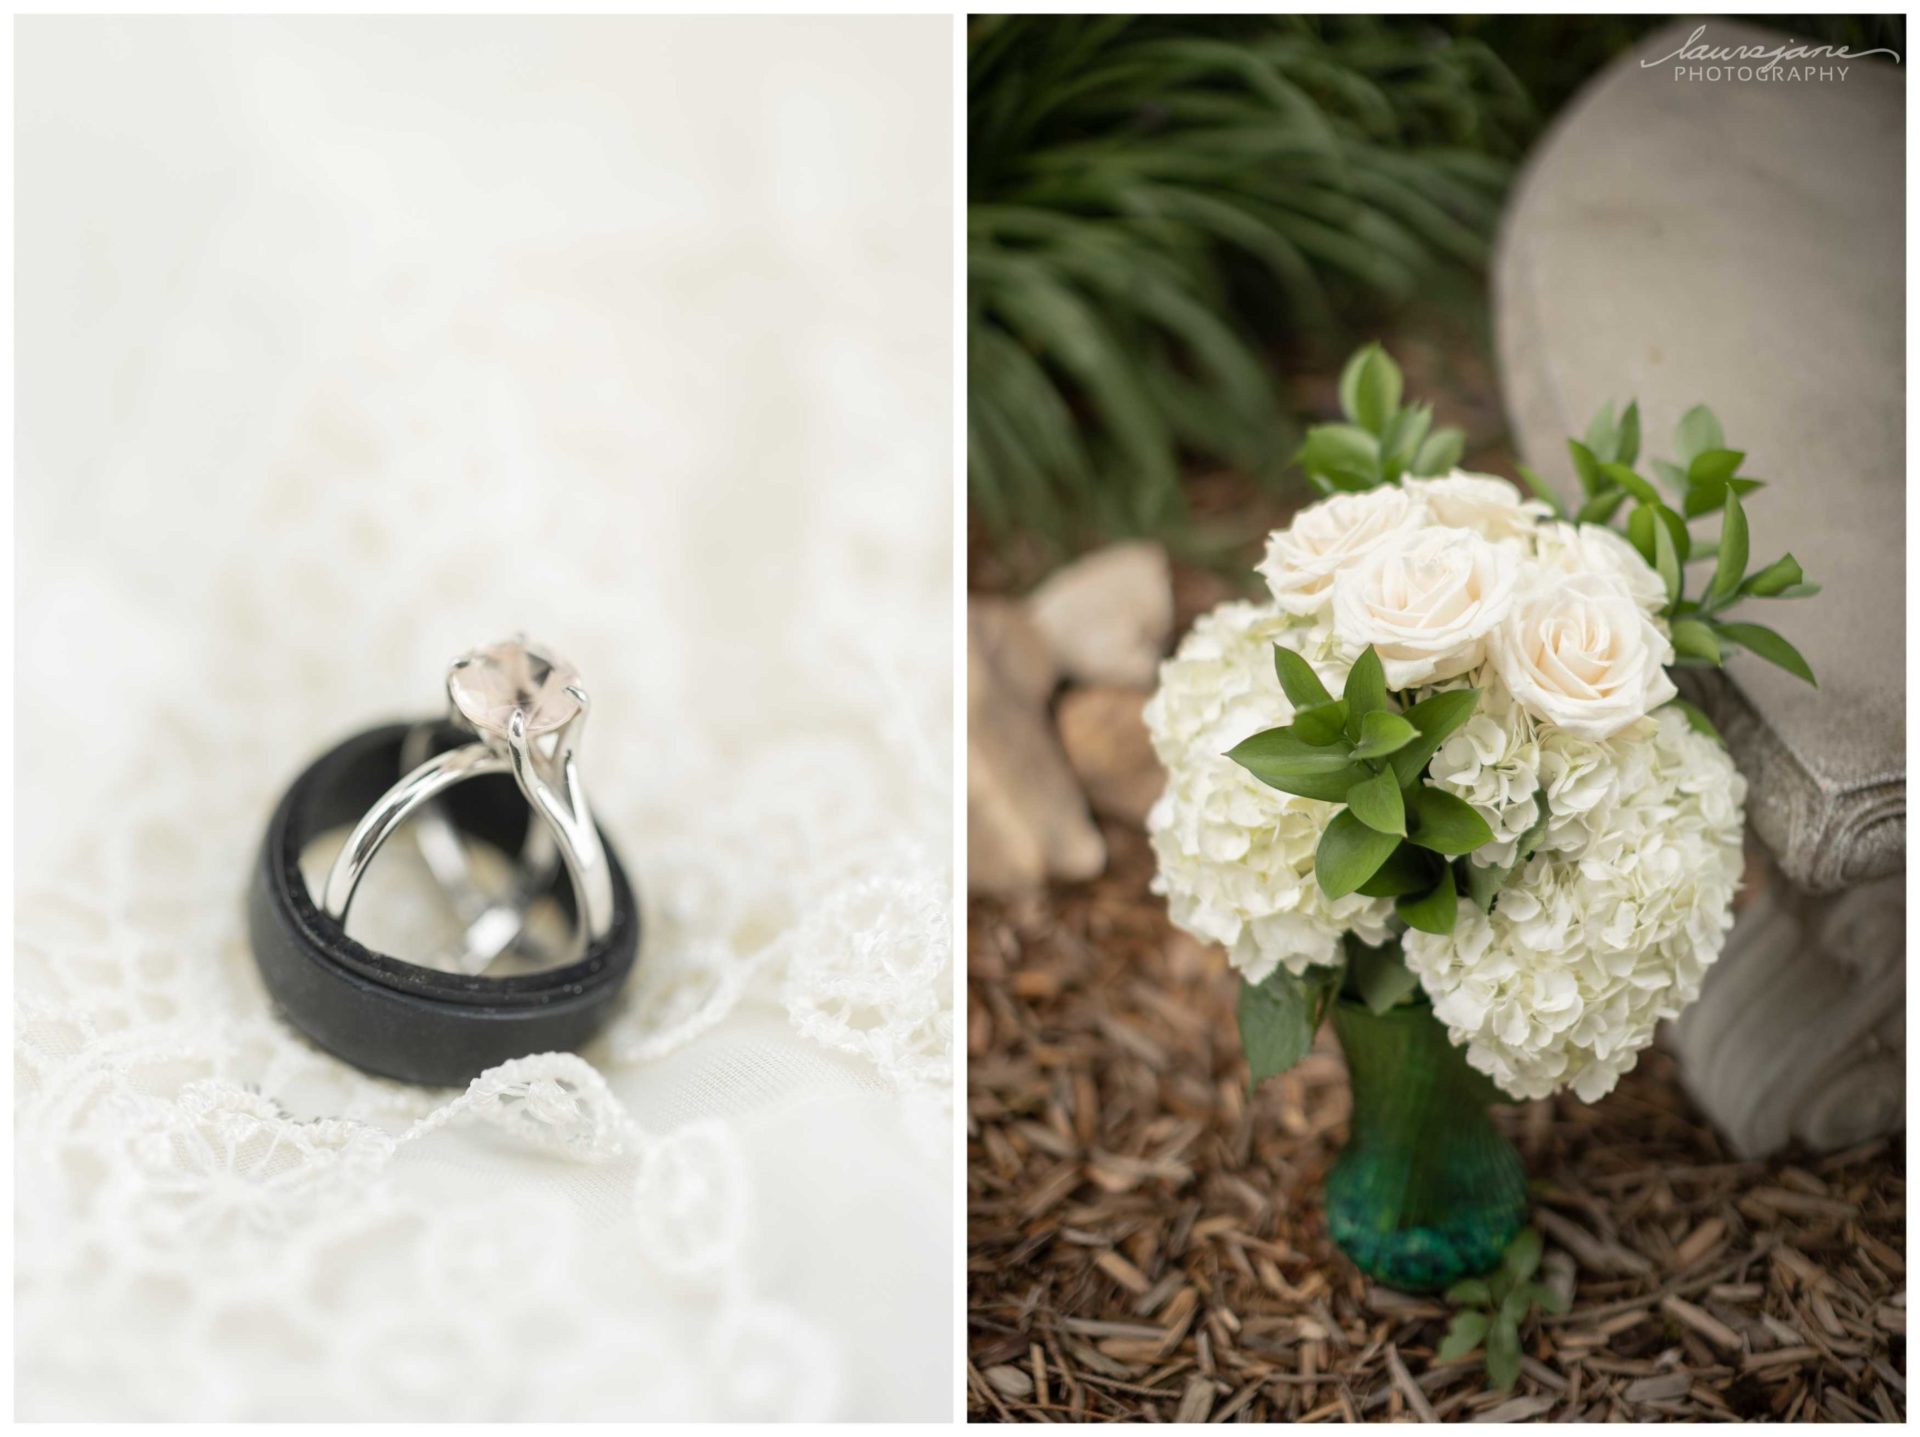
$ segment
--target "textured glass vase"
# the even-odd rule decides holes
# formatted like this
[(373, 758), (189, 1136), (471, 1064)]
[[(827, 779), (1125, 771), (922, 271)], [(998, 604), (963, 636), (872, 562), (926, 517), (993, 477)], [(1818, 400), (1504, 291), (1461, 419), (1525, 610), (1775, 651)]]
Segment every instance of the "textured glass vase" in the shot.
[(1525, 1172), (1515, 1148), (1495, 1129), (1487, 1110), (1492, 1090), (1487, 1080), (1472, 1069), (1427, 1005), (1401, 1006), (1378, 1016), (1361, 1003), (1343, 1000), (1334, 1005), (1334, 1026), (1349, 1065), (1353, 1107), (1349, 1140), (1326, 1179), (1326, 1211), (1332, 1238), (1363, 1272), (1390, 1287), (1409, 1292), (1435, 1291), (1496, 1268), (1507, 1245), (1528, 1220), (1528, 1198)]

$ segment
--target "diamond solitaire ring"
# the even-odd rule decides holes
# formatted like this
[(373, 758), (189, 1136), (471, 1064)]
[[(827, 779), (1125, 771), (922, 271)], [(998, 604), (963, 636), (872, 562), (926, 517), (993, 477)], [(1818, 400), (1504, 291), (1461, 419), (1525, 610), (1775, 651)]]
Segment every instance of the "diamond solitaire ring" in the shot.
[(320, 910), (344, 926), (358, 884), (382, 843), (409, 818), (415, 817), (422, 853), (468, 925), (466, 954), (456, 964), (465, 973), (479, 972), (517, 937), (524, 914), (524, 902), (487, 902), (468, 880), (462, 850), (437, 802), (440, 795), (467, 779), (510, 772), (539, 822), (530, 824), (522, 858), (523, 887), (543, 889), (555, 850), (566, 868), (576, 899), (579, 946), (583, 949), (605, 935), (613, 922), (614, 899), (605, 855), (578, 772), (578, 751), (591, 703), (576, 668), (548, 650), (519, 636), (471, 651), (453, 661), (446, 676), (449, 722), (473, 741), (421, 760), (435, 725), (418, 726), (403, 749), (404, 757), (418, 761), (368, 809), (335, 859), (319, 897)]

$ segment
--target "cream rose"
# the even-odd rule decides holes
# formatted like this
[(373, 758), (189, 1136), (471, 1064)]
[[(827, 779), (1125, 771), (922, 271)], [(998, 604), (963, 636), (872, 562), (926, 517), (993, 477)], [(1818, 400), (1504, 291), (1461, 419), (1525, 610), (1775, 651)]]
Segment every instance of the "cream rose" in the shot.
[(1396, 535), (1380, 544), (1338, 575), (1334, 583), (1333, 626), (1340, 647), (1354, 655), (1370, 645), (1379, 654), (1388, 686), (1397, 689), (1443, 680), (1468, 671), (1483, 662), (1486, 636), (1505, 619), (1515, 597), (1520, 563), (1513, 548), (1492, 544), (1474, 531), (1432, 526)]
[(1390, 537), (1413, 530), (1426, 521), (1425, 509), (1399, 486), (1384, 485), (1363, 492), (1337, 494), (1301, 510), (1289, 527), (1271, 534), (1264, 559), (1258, 567), (1280, 607), (1291, 615), (1312, 615), (1328, 603), (1335, 576)]
[(1611, 573), (1591, 572), (1566, 575), (1547, 573), (1519, 599), (1489, 642), (1491, 661), (1510, 691), (1532, 715), (1576, 736), (1597, 740), (1614, 736), (1674, 697), (1676, 692), (1664, 669), (1674, 658), (1670, 642), (1636, 600), (1625, 580)]
[(1538, 533), (1536, 550), (1539, 562), (1545, 568), (1568, 575), (1597, 571), (1618, 576), (1642, 608), (1654, 616), (1666, 607), (1668, 599), (1663, 580), (1621, 533), (1604, 525), (1590, 524), (1580, 525), (1557, 521), (1542, 526)]
[(1515, 486), (1505, 479), (1456, 469), (1447, 475), (1428, 479), (1409, 479), (1403, 484), (1408, 493), (1426, 508), (1434, 524), (1471, 530), (1492, 541), (1526, 539), (1553, 510), (1541, 501), (1523, 498)]

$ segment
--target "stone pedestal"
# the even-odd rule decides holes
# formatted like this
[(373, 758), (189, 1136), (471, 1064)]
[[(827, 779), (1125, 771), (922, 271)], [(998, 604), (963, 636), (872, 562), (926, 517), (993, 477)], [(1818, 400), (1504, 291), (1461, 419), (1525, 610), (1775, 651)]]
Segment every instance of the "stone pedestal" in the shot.
[(1684, 1014), (1672, 1035), (1684, 1059), (1686, 1081), (1743, 1157), (1773, 1152), (1794, 1139), (1820, 1151), (1841, 1148), (1899, 1128), (1904, 1124), (1904, 932), (1906, 905), (1903, 876), (1893, 876), (1827, 896), (1812, 895), (1786, 882), (1777, 870), (1741, 917), (1700, 1001)]
[(1790, 550), (1826, 592), (1807, 603), (1752, 603), (1740, 615), (1779, 629), (1807, 655), (1821, 682), (1817, 691), (1747, 655), (1695, 687), (1750, 781), (1749, 823), (1775, 870), (1675, 1037), (1689, 1089), (1744, 1153), (1765, 1153), (1794, 1137), (1829, 1147), (1903, 1125), (1904, 1002), (1905, 624), (1904, 76), (1886, 60), (1827, 61), (1825, 78), (1708, 79), (1668, 58), (1703, 25), (1708, 46), (1783, 45), (1787, 37), (1713, 17), (1663, 28), (1589, 84), (1535, 152), (1508, 208), (1494, 268), (1497, 341), (1504, 396), (1522, 460), (1574, 493), (1567, 443), (1603, 404), (1640, 400), (1644, 455), (1669, 458), (1676, 419), (1695, 402), (1708, 403), (1768, 489), (1751, 500), (1752, 554), (1762, 563)]

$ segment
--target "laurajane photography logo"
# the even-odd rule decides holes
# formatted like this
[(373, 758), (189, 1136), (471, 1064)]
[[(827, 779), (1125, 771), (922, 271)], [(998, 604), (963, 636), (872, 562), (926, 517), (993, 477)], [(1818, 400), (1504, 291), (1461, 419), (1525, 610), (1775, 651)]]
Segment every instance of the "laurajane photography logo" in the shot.
[(1900, 55), (1887, 47), (1852, 53), (1845, 45), (1804, 45), (1790, 39), (1783, 45), (1749, 44), (1715, 45), (1706, 39), (1707, 28), (1703, 23), (1671, 54), (1641, 61), (1642, 68), (1672, 67), (1674, 81), (1705, 82), (1754, 82), (1817, 83), (1844, 82), (1855, 62), (1874, 56), (1886, 56), (1898, 64)]

